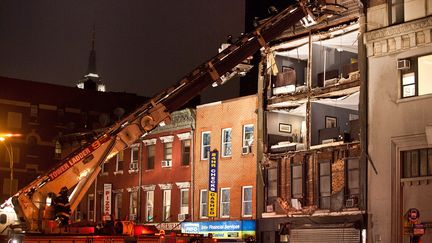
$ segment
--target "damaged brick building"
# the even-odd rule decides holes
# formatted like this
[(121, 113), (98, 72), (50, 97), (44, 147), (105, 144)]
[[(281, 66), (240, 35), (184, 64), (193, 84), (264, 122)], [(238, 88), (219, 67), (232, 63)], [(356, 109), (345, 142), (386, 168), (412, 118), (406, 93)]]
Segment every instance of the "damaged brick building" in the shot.
[(362, 67), (365, 54), (362, 38), (362, 16), (359, 2), (340, 1), (340, 5), (346, 7), (340, 16), (336, 16), (327, 22), (309, 27), (299, 25), (295, 28), (287, 31), (264, 50), (260, 68), (259, 87), (262, 106), (262, 118), (258, 126), (262, 131), (261, 146), (263, 156), (260, 160), (261, 177), (257, 181), (257, 206), (259, 217), (257, 234), (262, 242), (342, 242), (359, 242), (365, 239), (366, 219), (366, 160), (363, 154), (363, 140), (361, 131), (365, 130), (360, 120), (365, 118), (362, 103), (364, 98)]

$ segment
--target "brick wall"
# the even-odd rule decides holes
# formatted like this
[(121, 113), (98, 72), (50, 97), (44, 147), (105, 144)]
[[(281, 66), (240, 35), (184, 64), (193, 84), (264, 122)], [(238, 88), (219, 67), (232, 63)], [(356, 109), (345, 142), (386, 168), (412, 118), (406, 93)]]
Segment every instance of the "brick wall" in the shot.
[[(194, 221), (199, 221), (199, 202), (200, 190), (208, 188), (208, 160), (201, 160), (201, 133), (207, 131), (211, 131), (211, 150), (216, 149), (221, 152), (221, 141), (222, 129), (227, 128), (232, 128), (232, 156), (224, 158), (219, 156), (218, 177), (218, 190), (220, 194), (220, 188), (230, 188), (230, 220), (241, 219), (242, 201), (242, 186), (253, 186), (253, 209), (252, 218), (255, 218), (256, 176), (256, 158), (257, 116), (256, 112), (257, 108), (257, 97), (254, 95), (236, 99), (204, 105), (197, 107), (196, 130), (196, 134), (195, 138), (196, 144), (194, 165), (194, 202), (195, 208), (194, 217)], [(254, 124), (254, 142), (252, 146), (252, 153), (246, 154), (242, 154), (242, 149), (243, 125)], [(219, 219), (219, 211), (216, 219)], [(218, 203), (218, 210), (221, 208)]]

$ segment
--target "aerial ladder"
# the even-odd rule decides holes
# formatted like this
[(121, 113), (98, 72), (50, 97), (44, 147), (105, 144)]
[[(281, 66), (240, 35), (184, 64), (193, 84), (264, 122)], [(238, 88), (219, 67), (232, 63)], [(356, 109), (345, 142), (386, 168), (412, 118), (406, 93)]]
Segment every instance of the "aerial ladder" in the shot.
[[(69, 197), (71, 211), (74, 211), (101, 170), (101, 164), (121, 151), (127, 148), (146, 135), (162, 122), (170, 123), (170, 113), (179, 109), (191, 99), (198, 95), (204, 89), (212, 84), (222, 82), (223, 77), (230, 76), (237, 71), (236, 66), (262, 48), (267, 49), (267, 43), (277, 37), (285, 30), (292, 27), (300, 21), (305, 27), (326, 19), (328, 15), (344, 9), (335, 7), (331, 8), (322, 1), (301, 1), (296, 4), (282, 11), (265, 21), (253, 31), (239, 37), (237, 41), (231, 44), (215, 56), (193, 70), (173, 86), (163, 91), (152, 98), (133, 112), (84, 145), (77, 149), (63, 160), (56, 166), (20, 190), (2, 205), (0, 210), (15, 210), (17, 221), (24, 232), (31, 232), (46, 233), (47, 222), (53, 218), (48, 213), (47, 199), (54, 193), (58, 193), (62, 188), (66, 187), (73, 190)], [(0, 232), (4, 231), (0, 226)]]

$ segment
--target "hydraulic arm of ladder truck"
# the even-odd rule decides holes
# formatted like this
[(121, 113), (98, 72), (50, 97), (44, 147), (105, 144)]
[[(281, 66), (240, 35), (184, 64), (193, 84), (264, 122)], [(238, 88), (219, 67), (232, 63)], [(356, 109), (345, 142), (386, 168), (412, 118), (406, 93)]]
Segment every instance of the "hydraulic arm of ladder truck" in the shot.
[(328, 9), (324, 2), (314, 1), (300, 1), (300, 2), (284, 10), (267, 20), (250, 33), (240, 36), (236, 42), (230, 45), (215, 56), (195, 69), (184, 77), (176, 84), (158, 94), (149, 101), (91, 141), (77, 149), (59, 164), (45, 174), (40, 176), (15, 194), (3, 205), (1, 210), (13, 208), (16, 214), (16, 220), (26, 232), (44, 232), (48, 219), (46, 211), (48, 207), (46, 203), (48, 197), (54, 193), (57, 194), (63, 187), (74, 188), (69, 197), (71, 212), (75, 209), (101, 170), (101, 164), (121, 151), (129, 147), (152, 130), (160, 123), (170, 121), (170, 113), (180, 108), (187, 102), (213, 83), (221, 83), (221, 77), (231, 72), (237, 65), (262, 48), (267, 48), (267, 43), (277, 37), (285, 30), (293, 26), (300, 21), (305, 26), (319, 22), (327, 17)]

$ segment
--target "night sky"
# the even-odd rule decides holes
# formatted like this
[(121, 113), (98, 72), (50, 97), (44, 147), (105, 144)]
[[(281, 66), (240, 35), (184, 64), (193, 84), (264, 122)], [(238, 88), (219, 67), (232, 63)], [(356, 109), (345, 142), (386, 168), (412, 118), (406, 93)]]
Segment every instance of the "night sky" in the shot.
[(217, 54), (217, 49), (229, 33), (236, 37), (245, 29), (245, 0), (186, 0), (182, 1), (112, 0), (40, 0), (36, 1), (20, 0), (0, 0), (0, 76), (72, 86), (86, 74), (93, 26), (96, 26), (96, 42), (97, 70), (106, 84), (108, 91), (123, 91), (148, 96), (152, 95), (176, 82), (195, 67)]

